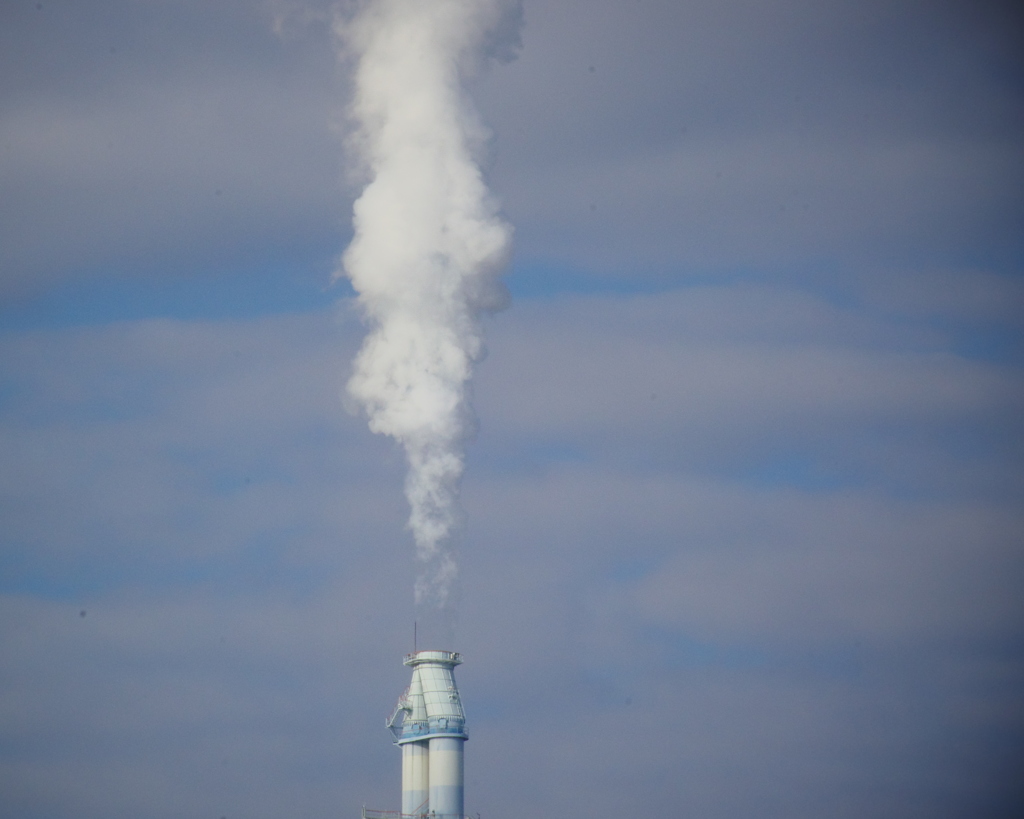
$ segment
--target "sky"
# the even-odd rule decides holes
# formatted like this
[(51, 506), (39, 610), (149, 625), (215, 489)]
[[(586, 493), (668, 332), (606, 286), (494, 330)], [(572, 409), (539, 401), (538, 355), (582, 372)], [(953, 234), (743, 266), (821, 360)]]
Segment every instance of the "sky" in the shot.
[[(507, 309), (486, 318), (487, 352), (472, 386), (479, 431), (467, 450), (455, 648), (466, 657), (457, 674), (467, 715), (466, 810), (485, 819), (625, 817), (1016, 817), (1024, 815), (1024, 91), (1024, 21), (1010, 3), (901, 0), (522, 0), (493, 39), (491, 58), (467, 88), (491, 134), (481, 162), (514, 236)], [(3, 819), (354, 818), (362, 806), (398, 810), (401, 764), (383, 723), (408, 680), (415, 570), (400, 448), (343, 407), (342, 393), (365, 330), (347, 281), (332, 283), (361, 184), (344, 154), (351, 60), (339, 59), (327, 1), (9, 0), (0, 6), (0, 804)]]

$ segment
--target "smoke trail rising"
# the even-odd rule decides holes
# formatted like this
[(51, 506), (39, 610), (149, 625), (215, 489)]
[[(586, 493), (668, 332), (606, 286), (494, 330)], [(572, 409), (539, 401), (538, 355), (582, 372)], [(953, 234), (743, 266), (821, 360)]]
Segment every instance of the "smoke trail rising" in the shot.
[(351, 280), (370, 330), (354, 363), (347, 394), (367, 413), (371, 430), (394, 437), (405, 449), (409, 466), (405, 490), (411, 509), (409, 521), (422, 567), (416, 586), (416, 603), (443, 607), (448, 601), (457, 571), (451, 542), (460, 520), (458, 493), (464, 466), (464, 444), (475, 423), (466, 393), (473, 368), (484, 352), (480, 313), (502, 307), (506, 292), (498, 278), (509, 252), (511, 229), (498, 216), (496, 203), (487, 191), (474, 156), (487, 136), (462, 89), (462, 80), (480, 64), (485, 41), (502, 19), (500, 0), (371, 0), (352, 21), (337, 26), (342, 44), (357, 60), (351, 113), (355, 127), (351, 145), (371, 179), (354, 205), (354, 237), (343, 257), (343, 271)]

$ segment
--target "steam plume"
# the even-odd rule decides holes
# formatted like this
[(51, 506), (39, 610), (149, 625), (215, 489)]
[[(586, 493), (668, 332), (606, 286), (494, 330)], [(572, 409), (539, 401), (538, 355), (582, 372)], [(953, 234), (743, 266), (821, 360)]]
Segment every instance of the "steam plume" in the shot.
[(497, 278), (508, 255), (511, 231), (498, 215), (475, 158), (486, 135), (462, 89), (462, 81), (478, 66), (486, 39), (501, 19), (500, 0), (371, 0), (354, 19), (337, 27), (344, 46), (357, 59), (351, 116), (356, 127), (351, 146), (371, 179), (354, 205), (354, 237), (343, 257), (343, 271), (351, 280), (370, 330), (355, 360), (347, 394), (368, 414), (370, 430), (391, 436), (404, 446), (409, 466), (405, 490), (411, 509), (409, 523), (423, 567), (416, 584), (416, 604), (446, 605), (457, 573), (451, 542), (460, 521), (458, 490), (464, 467), (464, 444), (474, 425), (467, 391), (473, 368), (484, 352), (480, 313), (501, 307), (506, 292)]

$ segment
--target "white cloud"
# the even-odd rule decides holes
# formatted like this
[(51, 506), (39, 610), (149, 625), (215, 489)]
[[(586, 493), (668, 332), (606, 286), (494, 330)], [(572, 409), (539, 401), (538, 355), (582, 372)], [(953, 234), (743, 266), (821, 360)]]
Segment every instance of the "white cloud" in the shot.
[(341, 102), (326, 34), (287, 46), (272, 36), (269, 22), (253, 4), (224, 4), (215, 11), (174, 4), (109, 3), (84, 12), (58, 2), (12, 21), (11, 53), (20, 68), (0, 92), (0, 139), (6, 148), (0, 171), (7, 193), (2, 206), (3, 286), (10, 294), (44, 291), (67, 279), (108, 275), (179, 275), (285, 260), (311, 244), (319, 254), (340, 240), (344, 209), (339, 146), (329, 128)]
[(507, 457), (545, 460), (544, 447), (572, 451), (640, 470), (675, 469), (754, 476), (770, 469), (808, 467), (807, 479), (913, 487), (915, 491), (943, 491), (958, 480), (991, 488), (984, 471), (1004, 475), (1009, 490), (1020, 485), (1011, 475), (1016, 450), (1012, 430), (1024, 397), (1017, 368), (964, 357), (949, 351), (957, 337), (927, 324), (882, 318), (855, 306), (839, 308), (808, 294), (783, 289), (723, 287), (636, 297), (571, 297), (554, 304), (519, 304), (514, 312), (497, 320), (492, 337), (492, 357), (482, 368), (476, 399), (485, 430), (493, 430), (493, 446)]
[(990, 65), (1013, 58), (997, 20), (967, 15), (949, 3), (924, 16), (911, 4), (785, 4), (643, 2), (586, 4), (527, 3), (523, 54), (518, 62), (486, 78), (480, 93), (485, 118), (499, 135), (494, 184), (518, 230), (520, 257), (532, 263), (561, 263), (615, 277), (677, 277), (709, 271), (767, 269), (790, 276), (798, 268), (850, 270), (851, 263), (885, 264), (920, 256), (931, 259), (968, 258), (982, 240), (1002, 264), (1012, 264), (1022, 165), (1012, 126), (1019, 118), (1019, 87), (991, 81)]

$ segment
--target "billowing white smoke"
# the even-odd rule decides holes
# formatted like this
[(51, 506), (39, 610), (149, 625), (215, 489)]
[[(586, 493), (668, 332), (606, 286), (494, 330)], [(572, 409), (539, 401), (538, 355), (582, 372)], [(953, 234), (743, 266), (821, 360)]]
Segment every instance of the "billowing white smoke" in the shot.
[(352, 21), (341, 23), (337, 29), (346, 50), (357, 59), (351, 113), (356, 127), (351, 146), (371, 179), (354, 206), (354, 238), (343, 256), (343, 273), (350, 278), (371, 329), (355, 361), (347, 393), (368, 413), (370, 429), (401, 441), (410, 464), (405, 491), (412, 510), (409, 523), (423, 567), (416, 585), (416, 604), (446, 605), (457, 573), (451, 542), (459, 523), (458, 488), (464, 468), (464, 444), (474, 425), (466, 388), (483, 350), (480, 312), (500, 308), (506, 292), (497, 278), (508, 256), (511, 229), (500, 219), (475, 158), (486, 135), (461, 87), (464, 80), (480, 61), (485, 40), (501, 18), (501, 0), (371, 0)]

